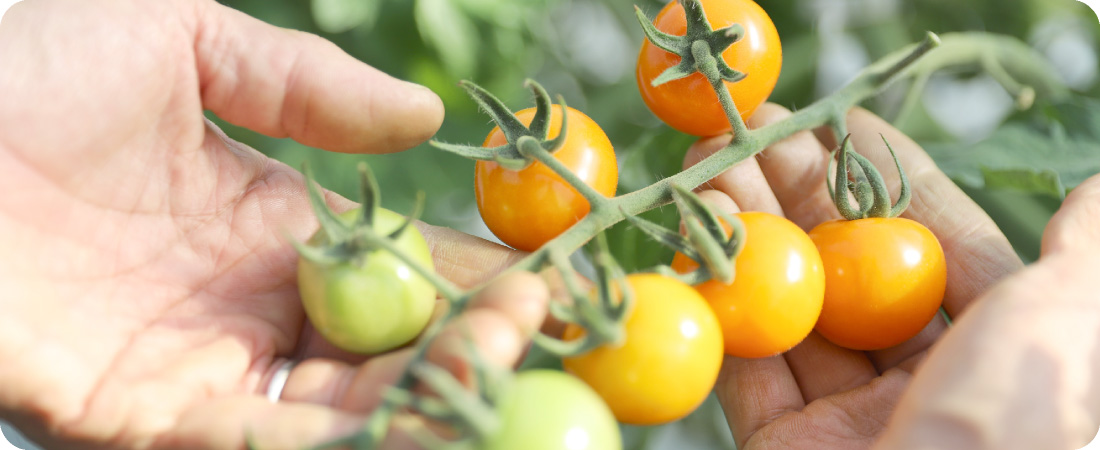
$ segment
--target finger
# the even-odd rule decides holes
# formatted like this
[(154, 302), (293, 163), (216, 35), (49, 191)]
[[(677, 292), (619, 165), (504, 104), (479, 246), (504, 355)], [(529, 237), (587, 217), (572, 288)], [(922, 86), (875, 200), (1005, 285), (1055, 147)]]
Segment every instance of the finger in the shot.
[(951, 317), (958, 317), (972, 300), (978, 297), (997, 281), (1022, 268), (1021, 261), (1003, 234), (989, 216), (979, 207), (938, 168), (933, 161), (916, 143), (884, 121), (866, 110), (856, 108), (847, 116), (854, 148), (873, 162), (882, 172), (892, 192), (897, 193), (900, 182), (893, 162), (882, 138), (890, 142), (909, 178), (912, 188), (912, 202), (902, 216), (918, 221), (930, 229), (941, 242), (947, 261), (947, 284), (943, 305)]
[(417, 226), (427, 241), (432, 254), (436, 272), (462, 288), (471, 288), (486, 282), (513, 265), (528, 254), (515, 250), (449, 228), (434, 226), (418, 222)]
[[(547, 313), (550, 291), (546, 284), (535, 274), (516, 272), (507, 275), (480, 292), (465, 312), (446, 326), (428, 350), (427, 359), (432, 363), (450, 370), (457, 375), (461, 381), (469, 383), (467, 368), (475, 358), (494, 367), (512, 369), (526, 350), (531, 335), (537, 331)], [(476, 356), (470, 354), (471, 346), (467, 341), (471, 339)]]
[[(729, 426), (739, 449), (755, 433), (773, 420), (787, 412), (798, 411), (805, 405), (799, 387), (784, 356), (750, 359), (725, 356), (715, 388), (716, 394), (724, 411)], [(714, 208), (729, 213), (739, 213), (738, 205), (726, 194), (717, 190), (707, 190), (699, 193), (700, 197)]]
[(1095, 254), (1100, 244), (1100, 212), (1100, 175), (1095, 175), (1074, 189), (1067, 197), (1058, 211), (1051, 219), (1044, 231), (1042, 242), (1042, 255), (1046, 255), (1064, 252), (1074, 252), (1083, 251)]
[(715, 388), (717, 397), (723, 409), (729, 426), (736, 443), (736, 448), (748, 448), (744, 445), (762, 428), (788, 413), (800, 411), (805, 405), (798, 386), (786, 362), (782, 356), (754, 359), (748, 359), (726, 356), (723, 363)]
[(866, 352), (869, 359), (879, 373), (883, 373), (892, 368), (898, 367), (908, 372), (912, 372), (913, 368), (919, 358), (915, 357), (924, 353), (948, 328), (948, 324), (942, 315), (937, 313), (930, 322), (915, 336), (896, 346), (881, 350)]
[[(768, 212), (774, 214), (783, 215), (778, 203), (767, 187), (767, 183), (755, 159), (750, 158), (739, 163), (700, 186), (699, 190), (714, 189), (723, 193), (739, 205), (742, 210)], [(685, 156), (683, 165), (685, 169), (694, 165), (718, 151), (730, 142), (732, 137), (728, 134), (716, 137), (701, 139), (691, 146)]]
[[(809, 132), (800, 132), (774, 144), (758, 155), (759, 165), (786, 217), (805, 230), (809, 230), (820, 223), (840, 217), (827, 191), (825, 181), (829, 151)], [(792, 113), (781, 106), (769, 103), (761, 106), (748, 122), (752, 128), (759, 128), (788, 118)]]
[(806, 406), (800, 414), (788, 414), (775, 420), (771, 426), (753, 436), (743, 447), (739, 442), (738, 448), (783, 449), (837, 449), (870, 448), (886, 424), (900, 395), (904, 392), (910, 376), (901, 370), (891, 370), (876, 378), (869, 383), (849, 391), (822, 399)]
[(1080, 448), (1096, 433), (1100, 407), (1100, 351), (1095, 344), (1100, 341), (1100, 307), (1096, 294), (1096, 274), (1100, 272), (1100, 260), (1093, 253), (1052, 253), (987, 292), (943, 337), (924, 362), (895, 411), (889, 427), (879, 443), (882, 449), (956, 448)]
[(842, 348), (830, 342), (816, 332), (811, 332), (803, 341), (783, 355), (800, 389), (804, 402), (810, 403), (820, 398), (849, 390), (868, 383), (879, 374), (864, 352)]
[(350, 435), (362, 428), (365, 416), (338, 411), (323, 406), (301, 403), (273, 403), (258, 397), (231, 397), (203, 403), (183, 413), (180, 419), (151, 447), (162, 448), (246, 448), (246, 444), (250, 438), (255, 448), (270, 449), (297, 449), (308, 448)]
[(195, 32), (195, 55), (203, 106), (229, 122), (275, 137), (290, 137), (306, 145), (333, 151), (353, 153), (385, 153), (406, 149), (425, 141), (438, 130), (443, 118), (443, 107), (440, 99), (428, 89), (393, 78), (356, 60), (333, 44), (315, 35), (275, 27), (214, 2), (203, 2)]

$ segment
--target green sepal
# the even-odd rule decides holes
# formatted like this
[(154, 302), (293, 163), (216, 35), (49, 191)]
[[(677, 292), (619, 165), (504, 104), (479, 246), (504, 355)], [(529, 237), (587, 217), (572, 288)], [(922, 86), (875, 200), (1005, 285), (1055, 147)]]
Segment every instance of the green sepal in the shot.
[(683, 36), (672, 35), (658, 30), (652, 22), (639, 7), (634, 5), (636, 16), (642, 28), (646, 38), (654, 45), (661, 49), (671, 53), (678, 53), (682, 45), (680, 41), (683, 39)]
[(651, 85), (656, 87), (668, 82), (683, 78), (698, 72), (713, 70), (712, 75), (728, 82), (736, 82), (745, 78), (746, 74), (738, 71), (729, 66), (722, 57), (722, 52), (741, 39), (744, 35), (744, 27), (739, 24), (716, 30), (712, 29), (706, 18), (705, 12), (698, 0), (679, 0), (685, 12), (687, 23), (687, 29), (684, 36), (675, 36), (658, 30), (639, 8), (635, 7), (637, 17), (647, 39), (657, 47), (680, 56), (680, 63), (667, 69), (651, 81)]
[[(411, 364), (409, 370), (455, 411), (455, 417), (462, 427), (471, 431), (477, 436), (481, 437), (493, 435), (500, 426), (499, 419), (492, 407), (480, 398), (480, 394), (474, 395), (447, 371), (424, 360)], [(479, 386), (481, 390), (487, 386)]]
[(548, 309), (551, 316), (560, 321), (566, 323), (576, 323), (579, 319), (575, 313), (573, 307), (559, 302), (551, 302)]
[(586, 334), (579, 338), (568, 341), (551, 337), (541, 333), (537, 333), (532, 336), (532, 341), (542, 349), (560, 358), (568, 358), (583, 355), (605, 344), (598, 339), (593, 338), (591, 334)]
[(479, 106), (499, 127), (509, 143), (513, 143), (521, 136), (527, 134), (527, 127), (515, 117), (512, 111), (497, 98), (489, 92), (476, 84), (469, 81), (463, 80), (459, 84), (467, 93)]
[(407, 216), (402, 225), (388, 235), (387, 238), (393, 240), (398, 238), (421, 217), (425, 208), (426, 198), (424, 191), (417, 191), (416, 198), (414, 204), (414, 208), (411, 214)]
[(532, 90), (535, 98), (536, 110), (530, 126), (524, 126), (512, 112), (501, 101), (486, 90), (471, 81), (463, 81), (459, 84), (471, 97), (491, 118), (498, 126), (509, 144), (490, 148), (469, 145), (451, 144), (433, 140), (429, 142), (433, 147), (467, 158), (484, 161), (492, 161), (509, 170), (516, 171), (527, 169), (534, 161), (532, 156), (524, 154), (519, 145), (519, 141), (524, 138), (533, 138), (538, 144), (540, 148), (552, 153), (563, 146), (567, 136), (568, 122), (568, 107), (563, 97), (558, 97), (562, 114), (561, 132), (553, 139), (548, 140), (553, 105), (546, 90), (534, 80), (529, 79), (523, 84)]
[[(549, 133), (551, 110), (552, 105), (549, 95), (543, 87), (538, 83), (531, 79), (525, 79), (524, 86), (533, 90), (536, 107), (536, 111), (528, 128), (530, 135), (540, 141), (546, 140)], [(563, 113), (565, 110), (563, 100)]]
[(627, 215), (624, 215), (625, 219), (645, 234), (660, 244), (679, 252), (692, 259), (697, 260), (699, 256), (686, 237), (638, 216)]
[(352, 228), (345, 224), (331, 209), (327, 204), (322, 193), (314, 179), (311, 168), (308, 163), (303, 163), (302, 167), (311, 206), (320, 225), (332, 242), (340, 242), (348, 240), (352, 232)]
[(371, 226), (374, 222), (374, 217), (377, 209), (381, 204), (380, 189), (377, 180), (365, 162), (361, 162), (357, 165), (357, 169), (360, 175), (360, 199), (361, 205), (359, 226)]
[[(855, 220), (872, 217), (889, 218), (898, 216), (908, 207), (912, 195), (909, 181), (892, 146), (882, 137), (898, 170), (901, 189), (897, 202), (892, 204), (885, 180), (882, 175), (866, 157), (850, 150), (850, 134), (844, 138), (839, 148), (832, 153), (826, 175), (827, 188), (840, 214), (847, 220)], [(828, 172), (831, 168), (834, 158), (837, 162), (834, 184), (829, 182)], [(855, 196), (859, 209), (853, 209), (847, 197), (849, 191)], [(850, 176), (856, 179), (853, 183), (847, 181)], [(843, 190), (837, 188), (842, 185), (847, 188)]]
[(382, 395), (383, 399), (395, 405), (404, 407), (408, 407), (429, 418), (437, 420), (444, 421), (454, 418), (455, 414), (454, 410), (450, 405), (445, 402), (435, 398), (419, 396), (407, 390), (394, 387), (390, 387), (384, 391)]
[[(573, 340), (567, 341), (537, 333), (533, 338), (534, 342), (549, 353), (562, 357), (577, 356), (609, 343), (614, 344), (622, 342), (625, 337), (622, 325), (633, 301), (633, 295), (625, 281), (625, 275), (606, 249), (606, 238), (601, 234), (596, 237), (593, 258), (596, 270), (597, 296), (595, 300), (577, 284), (577, 274), (565, 253), (551, 249), (549, 253), (550, 262), (558, 269), (563, 282), (573, 301), (570, 305), (551, 303), (551, 314), (556, 318), (566, 323), (582, 327), (587, 331), (583, 336)], [(611, 287), (612, 283), (620, 283), (621, 298), (614, 298)]]
[(899, 197), (897, 201), (891, 208), (889, 215), (891, 217), (897, 217), (907, 209), (911, 201), (912, 196), (910, 183), (906, 174), (902, 167), (898, 158), (893, 148), (883, 135), (879, 134), (888, 149), (894, 162), (899, 175), (900, 187)]

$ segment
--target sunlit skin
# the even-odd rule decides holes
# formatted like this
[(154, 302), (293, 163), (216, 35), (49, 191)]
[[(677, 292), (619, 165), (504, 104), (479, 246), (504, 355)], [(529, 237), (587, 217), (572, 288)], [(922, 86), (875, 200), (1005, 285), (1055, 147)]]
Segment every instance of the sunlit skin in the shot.
[[(587, 215), (590, 209), (588, 201), (563, 179), (542, 163), (536, 162), (522, 171), (511, 171), (492, 161), (481, 161), (476, 164), (475, 189), (478, 208), (486, 225), (501, 241), (519, 250), (533, 251), (560, 234)], [(553, 155), (587, 184), (605, 196), (613, 196), (617, 187), (618, 171), (613, 146), (600, 127), (591, 118), (572, 108), (568, 108), (569, 116), (566, 141)], [(561, 128), (561, 106), (555, 105), (552, 110), (549, 133), (549, 139), (557, 138)], [(508, 144), (498, 126), (489, 134), (484, 144), (487, 148)], [(516, 113), (516, 117), (527, 126), (533, 120), (535, 108), (527, 108)]]
[[(782, 217), (762, 212), (743, 212), (735, 215), (745, 224), (746, 243), (735, 261), (735, 281), (728, 285), (714, 279), (694, 287), (710, 303), (722, 325), (726, 354), (746, 358), (761, 358), (784, 352), (802, 341), (813, 329), (821, 310), (826, 281), (818, 253), (813, 243), (797, 225)], [(682, 254), (676, 253), (671, 268), (682, 273), (692, 271), (699, 267), (696, 263)]]
[(943, 250), (933, 233), (918, 222), (902, 218), (870, 218), (852, 221), (828, 221), (814, 228), (809, 235), (818, 247), (825, 268), (826, 280), (825, 302), (816, 330), (838, 346), (860, 350), (879, 350), (899, 344), (918, 334), (932, 319), (942, 303), (946, 286), (946, 264)]
[[(620, 422), (636, 425), (652, 425), (676, 420), (692, 412), (703, 402), (714, 386), (722, 363), (723, 345), (720, 325), (704, 299), (689, 286), (671, 278), (654, 274), (632, 274), (627, 280), (635, 296), (635, 303), (625, 324), (626, 340), (619, 346), (604, 346), (581, 356), (562, 360), (564, 368), (592, 386), (608, 404)], [(570, 340), (583, 336), (584, 330), (574, 325), (566, 327), (564, 338)]]
[[(767, 13), (752, 0), (703, 0), (703, 9), (713, 29), (720, 29), (736, 23), (741, 24), (745, 32), (743, 38), (725, 50), (721, 55), (730, 67), (747, 75), (744, 79), (734, 83), (726, 82), (735, 104), (745, 121), (769, 96), (777, 83), (782, 63), (782, 53), (779, 35)], [(637, 83), (643, 99), (653, 113), (666, 123), (679, 131), (698, 136), (713, 136), (729, 132), (731, 128), (712, 87), (703, 75), (699, 73), (654, 87), (650, 83), (667, 69), (680, 63), (680, 57), (657, 47), (645, 39), (640, 52), (636, 72)], [(686, 32), (686, 18), (682, 7), (678, 1), (671, 1), (660, 11), (654, 22), (656, 28), (666, 33), (683, 36)]]

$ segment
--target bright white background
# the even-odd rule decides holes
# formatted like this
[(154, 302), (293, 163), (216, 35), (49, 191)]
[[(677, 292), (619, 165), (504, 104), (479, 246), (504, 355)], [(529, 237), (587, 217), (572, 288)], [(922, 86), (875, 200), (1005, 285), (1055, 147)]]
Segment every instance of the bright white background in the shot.
[[(17, 434), (11, 426), (3, 422), (0, 422), (0, 431), (3, 431), (0, 435), (0, 450), (13, 450), (17, 449), (26, 450), (30, 450), (25, 445), (22, 437)], [(1100, 0), (1079, 0), (1088, 5), (1100, 18)], [(0, 0), (0, 18), (8, 8), (19, 0)], [(1097, 436), (1092, 442), (1080, 450), (1100, 450), (1100, 436)], [(17, 447), (9, 441), (13, 441), (24, 447)]]

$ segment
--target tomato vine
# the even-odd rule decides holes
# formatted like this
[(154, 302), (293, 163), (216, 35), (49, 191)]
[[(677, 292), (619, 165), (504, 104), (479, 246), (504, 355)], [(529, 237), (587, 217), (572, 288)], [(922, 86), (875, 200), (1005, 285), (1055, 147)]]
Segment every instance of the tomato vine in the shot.
[[(939, 36), (929, 33), (923, 41), (898, 51), (870, 65), (843, 88), (778, 122), (750, 131), (730, 92), (728, 82), (738, 78), (720, 58), (725, 48), (715, 48), (713, 44), (733, 45), (735, 32), (716, 35), (701, 29), (702, 14), (692, 15), (696, 33), (672, 45), (670, 36), (658, 34), (642, 13), (638, 15), (649, 37), (679, 49), (685, 61), (690, 57), (692, 73), (701, 73), (712, 87), (734, 135), (729, 145), (692, 167), (639, 190), (610, 198), (595, 190), (552, 155), (563, 143), (567, 125), (563, 119), (561, 135), (549, 139), (548, 123), (551, 106), (548, 95), (535, 82), (528, 85), (535, 92), (536, 112), (527, 126), (520, 122), (498, 99), (470, 82), (461, 83), (476, 101), (497, 123), (508, 140), (507, 144), (491, 148), (435, 143), (441, 149), (479, 160), (492, 161), (512, 169), (522, 169), (536, 162), (544, 165), (579, 192), (591, 205), (587, 214), (507, 270), (512, 271), (536, 271), (549, 264), (567, 272), (562, 256), (576, 251), (608, 227), (674, 201), (727, 169), (793, 134), (823, 126), (830, 127), (836, 136), (847, 136), (846, 115), (850, 109), (896, 82), (908, 80), (918, 89), (928, 74), (945, 67), (976, 64), (996, 72), (996, 77), (1022, 99), (1037, 93), (1055, 96), (1065, 91), (1030, 49), (1012, 38), (973, 33), (964, 33)], [(398, 391), (413, 391), (428, 347), (446, 321), (461, 313), (470, 299), (492, 280), (470, 290), (462, 290), (423, 266), (416, 269), (451, 305), (441, 318), (430, 324), (414, 347), (413, 362), (395, 385)], [(408, 397), (387, 396), (360, 432), (332, 444), (374, 449), (382, 441), (395, 415), (409, 404)], [(732, 259), (741, 248), (735, 232), (729, 237), (721, 234), (691, 245), (703, 247), (709, 267), (690, 276), (693, 283), (712, 278), (726, 278), (727, 268), (713, 261), (718, 253)], [(586, 299), (572, 288), (574, 301), (604, 302), (588, 310), (586, 320), (608, 327), (622, 326), (625, 315), (609, 296), (611, 278), (599, 280), (599, 300)], [(416, 260), (394, 244), (390, 238), (366, 230), (363, 239), (369, 246), (392, 253), (407, 264), (416, 265)], [(686, 10), (699, 10), (699, 0), (679, 0)], [(604, 329), (604, 339), (617, 339), (619, 335), (611, 329)], [(585, 342), (584, 349), (596, 348), (600, 342)], [(558, 310), (562, 317), (581, 313)], [(692, 209), (682, 200), (681, 212)], [(696, 224), (697, 231), (707, 228), (707, 223)], [(666, 243), (680, 242), (669, 236)]]

